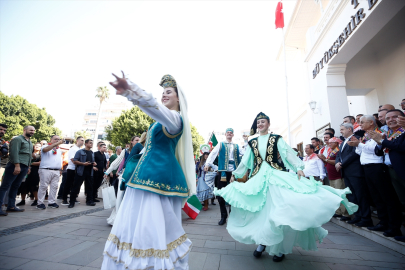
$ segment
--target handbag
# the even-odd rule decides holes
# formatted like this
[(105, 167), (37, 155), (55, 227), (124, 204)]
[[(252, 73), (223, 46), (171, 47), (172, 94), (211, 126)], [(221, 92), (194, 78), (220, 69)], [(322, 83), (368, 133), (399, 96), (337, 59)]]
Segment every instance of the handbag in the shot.
[(114, 186), (107, 186), (109, 187), (104, 187), (102, 190), (103, 201), (104, 209), (109, 209), (115, 207), (116, 203), (116, 200)]
[(108, 177), (104, 179), (103, 180), (100, 186), (97, 190), (97, 197), (99, 198), (103, 198), (102, 193), (102, 189), (105, 188), (109, 187), (109, 182), (108, 178), (110, 177)]

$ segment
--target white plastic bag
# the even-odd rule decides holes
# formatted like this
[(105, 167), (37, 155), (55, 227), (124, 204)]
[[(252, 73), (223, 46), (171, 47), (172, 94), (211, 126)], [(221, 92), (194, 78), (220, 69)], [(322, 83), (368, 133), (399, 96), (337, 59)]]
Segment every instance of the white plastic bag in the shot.
[(116, 203), (115, 191), (113, 186), (108, 186), (110, 187), (103, 188), (102, 191), (103, 201), (104, 209), (109, 209), (115, 207)]

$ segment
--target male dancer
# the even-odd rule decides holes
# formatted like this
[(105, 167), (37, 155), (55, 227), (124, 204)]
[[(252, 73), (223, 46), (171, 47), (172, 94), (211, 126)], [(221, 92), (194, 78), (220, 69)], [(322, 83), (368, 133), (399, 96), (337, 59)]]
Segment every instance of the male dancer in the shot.
[[(219, 143), (212, 151), (208, 157), (205, 166), (204, 170), (207, 172), (217, 156), (218, 156), (218, 171), (221, 175), (221, 179), (218, 184), (217, 188), (220, 189), (228, 185), (232, 175), (232, 171), (236, 169), (240, 163), (240, 156), (239, 145), (232, 143), (232, 139), (234, 135), (234, 131), (232, 128), (228, 128), (225, 135), (226, 137), (226, 141)], [(225, 200), (221, 197), (217, 196), (218, 201), (220, 206), (221, 215), (221, 219), (217, 225), (224, 225), (228, 216), (225, 204)]]

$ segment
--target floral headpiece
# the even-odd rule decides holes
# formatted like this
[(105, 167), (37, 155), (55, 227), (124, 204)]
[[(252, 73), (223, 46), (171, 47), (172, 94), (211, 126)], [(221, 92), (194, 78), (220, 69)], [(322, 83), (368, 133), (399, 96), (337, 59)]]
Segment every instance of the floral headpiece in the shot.
[(175, 88), (176, 87), (177, 87), (176, 81), (175, 81), (174, 77), (168, 74), (163, 76), (160, 83), (158, 84), (164, 88), (171, 87)]
[(339, 144), (343, 143), (342, 142), (342, 140), (341, 139), (337, 137), (334, 137), (328, 140), (330, 141), (327, 142), (331, 143), (335, 142)]

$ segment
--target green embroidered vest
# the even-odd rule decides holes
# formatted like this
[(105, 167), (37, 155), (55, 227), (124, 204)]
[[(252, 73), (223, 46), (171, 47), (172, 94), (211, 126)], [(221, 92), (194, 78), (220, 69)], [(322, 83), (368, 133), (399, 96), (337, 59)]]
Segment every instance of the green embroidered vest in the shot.
[(283, 163), (278, 160), (278, 150), (277, 145), (278, 139), (282, 136), (278, 135), (270, 134), (266, 149), (266, 156), (263, 161), (263, 159), (260, 155), (258, 147), (258, 139), (256, 138), (252, 139), (248, 142), (254, 154), (254, 168), (252, 173), (250, 177), (252, 177), (258, 173), (263, 162), (267, 162), (272, 168), (283, 171), (287, 171)]

